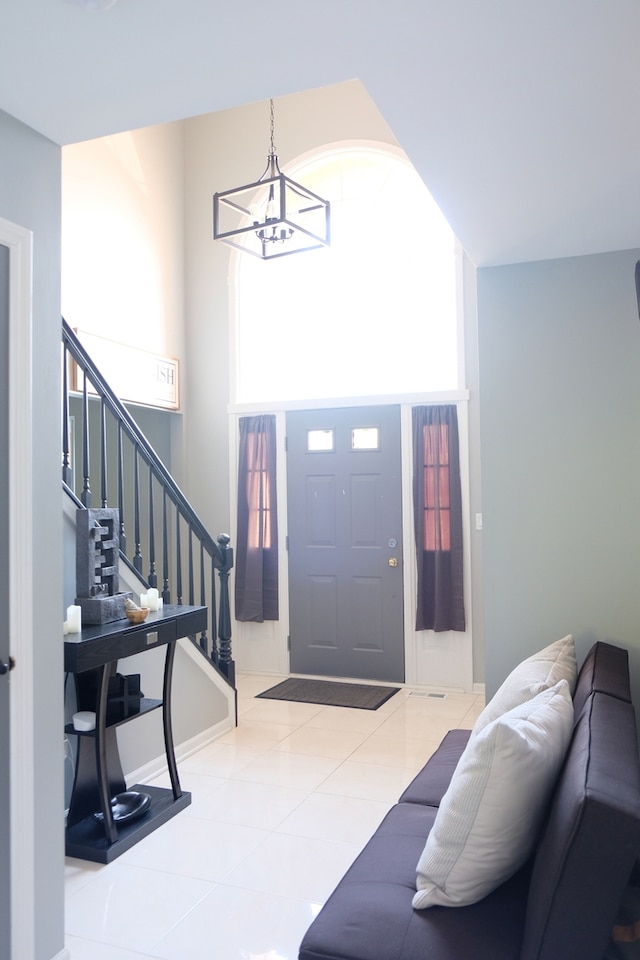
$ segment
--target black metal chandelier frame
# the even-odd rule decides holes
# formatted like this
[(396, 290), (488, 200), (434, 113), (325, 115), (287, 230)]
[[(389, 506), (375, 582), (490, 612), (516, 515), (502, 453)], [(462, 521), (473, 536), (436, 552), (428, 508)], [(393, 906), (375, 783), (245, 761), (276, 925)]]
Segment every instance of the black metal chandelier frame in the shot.
[(264, 260), (277, 258), (330, 245), (330, 203), (303, 185), (286, 176), (280, 169), (274, 142), (274, 105), (270, 100), (270, 149), (265, 170), (258, 180), (232, 189), (215, 193), (213, 200), (213, 237), (228, 245)]

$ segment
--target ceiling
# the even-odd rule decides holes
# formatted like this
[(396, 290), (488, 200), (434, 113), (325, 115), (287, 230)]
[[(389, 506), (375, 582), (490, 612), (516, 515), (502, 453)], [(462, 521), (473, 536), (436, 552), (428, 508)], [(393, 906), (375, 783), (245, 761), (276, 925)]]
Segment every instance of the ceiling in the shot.
[(362, 83), (436, 199), (472, 260), (479, 266), (569, 256), (640, 247), (640, 4), (635, 0), (378, 0), (325, 0), (321, 5), (286, 0), (121, 0), (106, 10), (86, 9), (80, 0), (2, 0), (0, 7), (0, 108), (61, 145), (149, 125), (175, 120), (357, 78)]

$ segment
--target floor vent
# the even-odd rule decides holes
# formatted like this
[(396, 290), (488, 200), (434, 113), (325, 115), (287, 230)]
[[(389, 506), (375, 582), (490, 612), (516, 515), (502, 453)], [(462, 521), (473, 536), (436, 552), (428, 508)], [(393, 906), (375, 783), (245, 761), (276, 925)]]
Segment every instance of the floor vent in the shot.
[(425, 692), (419, 691), (411, 691), (409, 695), (411, 697), (417, 697), (424, 698), (441, 700), (446, 699), (446, 694), (444, 693)]

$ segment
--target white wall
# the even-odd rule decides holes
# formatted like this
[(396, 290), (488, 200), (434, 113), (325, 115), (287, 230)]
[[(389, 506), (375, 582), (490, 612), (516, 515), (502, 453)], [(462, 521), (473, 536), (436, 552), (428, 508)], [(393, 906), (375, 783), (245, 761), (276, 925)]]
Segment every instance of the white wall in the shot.
[[(184, 279), (183, 126), (180, 122), (145, 128), (64, 147), (62, 151), (62, 314), (73, 328), (158, 355), (179, 359), (182, 369), (184, 358)], [(175, 457), (167, 465), (182, 485), (182, 418), (179, 414), (165, 419)]]
[(184, 301), (183, 174), (182, 123), (152, 127), (64, 147), (62, 153), (62, 311), (71, 327), (165, 356), (182, 358)]
[(574, 633), (581, 658), (594, 640), (607, 640), (630, 649), (635, 704), (640, 704), (640, 332), (633, 271), (640, 250), (484, 269), (478, 271), (478, 294), (484, 562), (484, 598), (488, 696), (492, 694), (511, 667), (523, 657), (568, 633)]

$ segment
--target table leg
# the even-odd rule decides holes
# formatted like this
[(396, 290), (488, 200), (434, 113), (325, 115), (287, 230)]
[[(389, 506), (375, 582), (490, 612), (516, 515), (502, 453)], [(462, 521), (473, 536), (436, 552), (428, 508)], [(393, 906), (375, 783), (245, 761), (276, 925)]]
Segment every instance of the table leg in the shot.
[(176, 642), (172, 641), (167, 646), (165, 660), (163, 690), (163, 726), (165, 749), (166, 756), (172, 787), (174, 799), (178, 799), (182, 794), (175, 757), (172, 729), (171, 710), (171, 698), (173, 663), (174, 659)]

